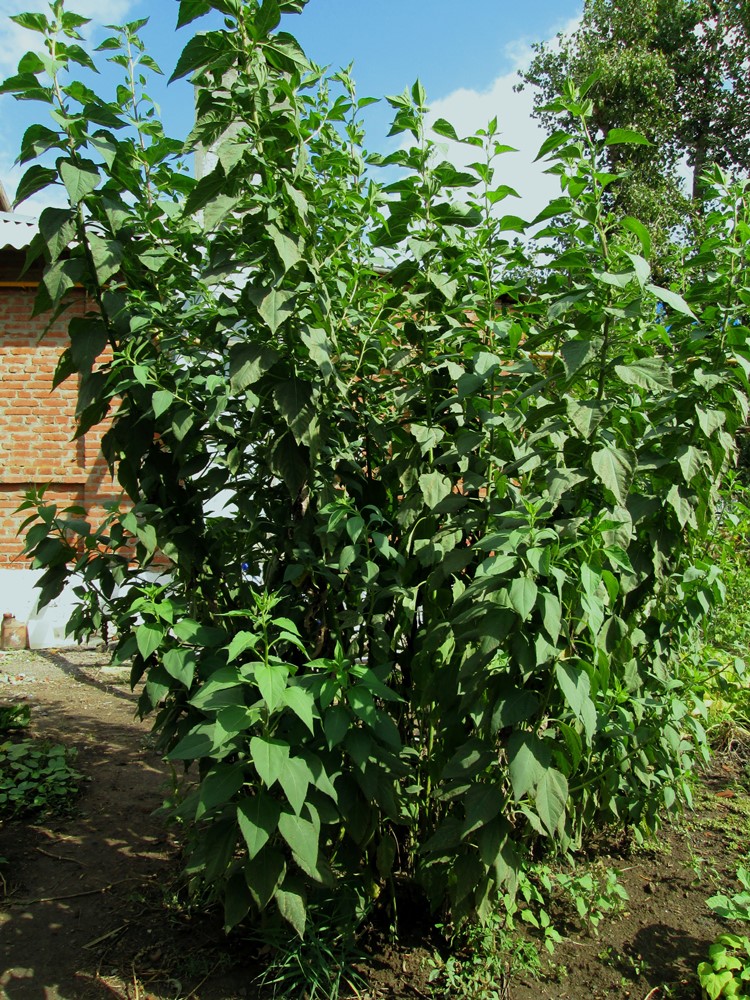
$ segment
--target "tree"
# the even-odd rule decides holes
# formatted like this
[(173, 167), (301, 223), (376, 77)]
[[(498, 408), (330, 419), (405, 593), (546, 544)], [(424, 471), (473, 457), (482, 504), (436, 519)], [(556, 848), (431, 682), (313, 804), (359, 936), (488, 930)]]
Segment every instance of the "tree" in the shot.
[[(566, 77), (581, 81), (596, 73), (599, 79), (591, 93), (594, 105), (591, 123), (604, 134), (614, 128), (634, 129), (647, 137), (653, 145), (613, 147), (608, 158), (611, 171), (627, 173), (613, 191), (620, 211), (664, 232), (682, 224), (686, 214), (699, 207), (701, 177), (710, 163), (746, 172), (750, 166), (750, 93), (748, 89), (747, 53), (750, 49), (750, 5), (744, 0), (586, 0), (581, 25), (570, 37), (560, 37), (556, 45), (540, 45), (523, 81), (539, 89), (542, 105), (561, 92)], [(686, 163), (693, 177), (688, 194), (683, 191), (680, 174)], [(541, 109), (540, 117), (551, 129), (555, 116)]]
[[(592, 136), (587, 101), (572, 84), (558, 104), (565, 123), (545, 151), (563, 191), (544, 216), (564, 219), (567, 248), (529, 262), (514, 237), (519, 220), (492, 211), (506, 195), (495, 125), (463, 138), (443, 119), (434, 130), (471, 146), (477, 158), (463, 172), (441, 159), (425, 125), (426, 97), (420, 84), (388, 99), (403, 146), (386, 156), (365, 153), (360, 100), (348, 72), (326, 77), (278, 25), (299, 1), (180, 0), (181, 22), (220, 9), (228, 24), (188, 40), (173, 76), (193, 74), (198, 87), (197, 123), (187, 145), (215, 146), (217, 164), (197, 182), (179, 169), (182, 146), (167, 139), (144, 92), (149, 67), (135, 21), (100, 46), (126, 73), (111, 100), (82, 88), (69, 71), (90, 58), (78, 43), (81, 21), (55, 0), (49, 13), (20, 16), (44, 38), (42, 55), (28, 55), (2, 89), (46, 106), (53, 124), (31, 126), (20, 154), (27, 163), (52, 150), (54, 165), (32, 164), (20, 184), (20, 200), (50, 183), (64, 187), (69, 207), (44, 211), (32, 251), (47, 264), (36, 308), (63, 311), (71, 284), (82, 283), (98, 308), (73, 320), (57, 378), (79, 378), (79, 432), (107, 420), (103, 451), (127, 501), (96, 526), (32, 493), (26, 544), (49, 600), (74, 572), (81, 581), (73, 630), (85, 635), (111, 616), (118, 632), (116, 657), (129, 662), (168, 759), (199, 771), (194, 793), (175, 807), (188, 833), (190, 874), (225, 904), (226, 921), (285, 919), (300, 936), (322, 907), (337, 906), (336, 926), (351, 926), (376, 899), (396, 905), (399, 886), (410, 879), (454, 919), (491, 914), (535, 845), (574, 852), (597, 825), (656, 823), (660, 809), (690, 795), (686, 774), (705, 746), (677, 653), (681, 636), (721, 592), (715, 570), (694, 558), (747, 407), (748, 192), (717, 173), (710, 239), (699, 257), (701, 283), (682, 265), (679, 286), (661, 289), (650, 280), (648, 229), (608, 212), (603, 154), (632, 135)], [(532, 265), (541, 276), (535, 294), (513, 277)]]

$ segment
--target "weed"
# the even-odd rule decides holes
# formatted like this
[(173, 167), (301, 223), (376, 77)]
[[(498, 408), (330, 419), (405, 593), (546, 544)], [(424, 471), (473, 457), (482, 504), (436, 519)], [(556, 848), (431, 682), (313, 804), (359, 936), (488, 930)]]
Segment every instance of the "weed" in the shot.
[(736, 872), (742, 891), (729, 897), (722, 893), (718, 893), (707, 900), (707, 904), (711, 910), (724, 919), (735, 921), (750, 921), (750, 874), (745, 866), (739, 865)]
[(299, 937), (286, 927), (265, 927), (258, 935), (261, 943), (271, 950), (271, 958), (266, 968), (256, 981), (260, 988), (270, 990), (274, 998), (304, 997), (308, 1000), (337, 1000), (342, 990), (347, 987), (356, 992), (367, 985), (353, 966), (365, 956), (357, 951), (354, 936), (346, 922), (337, 919), (323, 908), (310, 905), (307, 911), (307, 924), (304, 938)]
[(723, 997), (734, 997), (738, 1000), (746, 1000), (750, 989), (750, 938), (731, 934), (721, 934), (709, 949), (709, 961), (701, 962), (697, 969), (698, 977), (704, 996), (711, 1000), (718, 1000)]
[(539, 956), (533, 944), (515, 931), (511, 914), (494, 912), (484, 924), (465, 925), (450, 942), (450, 955), (444, 959), (436, 953), (431, 960), (432, 970), (429, 976), (434, 999), (462, 997), (466, 1000), (504, 1000), (508, 995), (510, 979), (516, 973), (524, 971), (536, 976), (542, 971)]
[(0, 816), (12, 817), (31, 812), (64, 812), (69, 810), (73, 798), (77, 793), (81, 775), (70, 766), (69, 761), (75, 753), (62, 746), (43, 741), (26, 740), (16, 743), (6, 742), (0, 745)]
[(29, 724), (31, 711), (29, 705), (5, 705), (0, 707), (0, 734), (4, 734), (9, 732), (27, 727)]

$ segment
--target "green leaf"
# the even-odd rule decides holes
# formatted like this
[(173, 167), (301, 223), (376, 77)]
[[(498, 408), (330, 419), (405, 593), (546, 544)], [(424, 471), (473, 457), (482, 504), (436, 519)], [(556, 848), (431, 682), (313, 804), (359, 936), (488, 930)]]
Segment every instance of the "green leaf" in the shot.
[(677, 460), (684, 477), (686, 484), (690, 484), (704, 469), (710, 468), (710, 461), (707, 453), (690, 445), (686, 445), (680, 449)]
[(313, 695), (307, 690), (298, 686), (290, 686), (285, 689), (283, 699), (286, 705), (296, 714), (314, 736), (314, 717), (315, 701)]
[(535, 793), (535, 808), (548, 833), (552, 836), (561, 828), (564, 819), (568, 796), (568, 782), (564, 775), (556, 769), (550, 767), (545, 769), (538, 782)]
[(515, 800), (519, 802), (539, 784), (550, 763), (550, 750), (547, 744), (532, 734), (517, 731), (512, 734), (508, 742), (507, 750), (511, 782)]
[(279, 359), (280, 355), (275, 349), (264, 345), (242, 344), (231, 349), (229, 366), (232, 392), (239, 393), (256, 384), (260, 379)]
[(208, 0), (180, 0), (180, 4), (177, 23), (178, 28), (185, 26), (194, 20), (209, 13), (212, 5)]
[(155, 623), (148, 623), (139, 626), (136, 630), (136, 640), (139, 652), (144, 660), (148, 659), (151, 655), (159, 646), (164, 638), (165, 632), (163, 626)]
[(444, 118), (438, 118), (431, 126), (432, 130), (437, 134), (455, 141), (460, 141), (455, 129), (453, 125)]
[(614, 128), (608, 131), (605, 141), (606, 146), (622, 144), (653, 145), (648, 139), (640, 133), (630, 129), (618, 128)]
[(260, 315), (273, 334), (277, 332), (279, 328), (294, 312), (295, 292), (283, 290), (273, 287), (267, 290), (262, 289), (250, 295), (257, 306)]
[(305, 760), (300, 757), (293, 757), (284, 761), (279, 774), (279, 781), (290, 804), (296, 813), (300, 813), (305, 803), (308, 789), (313, 777), (309, 767)]
[(318, 829), (309, 821), (297, 815), (282, 813), (278, 822), (279, 831), (305, 871), (309, 873), (317, 871), (319, 847), (318, 840)]
[(511, 605), (517, 612), (523, 621), (527, 621), (532, 612), (536, 602), (538, 591), (537, 585), (533, 579), (527, 576), (514, 579), (510, 587), (509, 596)]
[(247, 885), (245, 874), (237, 871), (228, 881), (224, 894), (224, 928), (227, 933), (241, 922), (248, 913), (253, 902), (253, 898)]
[(286, 872), (286, 865), (283, 854), (267, 845), (255, 858), (247, 862), (244, 868), (245, 877), (254, 901), (259, 910), (263, 910), (274, 896)]
[(347, 734), (352, 723), (352, 717), (349, 711), (344, 707), (340, 705), (336, 705), (327, 710), (324, 717), (323, 727), (328, 745), (331, 749), (341, 743)]
[(672, 291), (653, 284), (649, 284), (644, 287), (664, 303), (677, 312), (690, 318), (696, 321), (697, 318), (682, 296)]
[(175, 623), (173, 630), (176, 637), (186, 643), (196, 646), (214, 648), (222, 645), (226, 638), (226, 633), (221, 629), (203, 625), (193, 619), (183, 619)]
[(661, 358), (653, 357), (647, 357), (626, 365), (615, 365), (615, 371), (620, 379), (627, 384), (637, 386), (649, 390), (670, 390), (672, 386), (671, 375), (665, 363)]
[(629, 453), (614, 447), (606, 447), (592, 454), (592, 465), (595, 472), (620, 505), (625, 506), (634, 471)]
[(278, 908), (282, 916), (294, 929), (302, 940), (304, 938), (306, 919), (306, 900), (301, 891), (296, 890), (278, 889), (275, 896)]
[(186, 735), (168, 755), (167, 760), (191, 760), (209, 756), (213, 750), (214, 738), (214, 729), (213, 725), (202, 724)]
[(637, 219), (628, 216), (621, 221), (624, 228), (634, 233), (640, 242), (642, 251), (645, 258), (649, 258), (651, 251), (651, 239), (647, 228)]
[(19, 183), (17, 189), (14, 204), (17, 206), (36, 193), (57, 182), (58, 176), (56, 171), (39, 165), (34, 165), (26, 171)]
[(253, 650), (257, 645), (260, 640), (256, 634), (245, 631), (241, 631), (234, 636), (227, 650), (227, 663), (232, 662), (249, 649)]
[(61, 159), (58, 163), (58, 168), (70, 200), (73, 205), (77, 205), (100, 184), (101, 177), (95, 164), (88, 160), (81, 160), (77, 163), (69, 159)]
[(200, 783), (198, 804), (195, 817), (198, 821), (205, 813), (217, 807), (222, 807), (232, 800), (244, 783), (243, 764), (218, 763), (205, 774)]
[(278, 802), (264, 792), (259, 792), (251, 798), (242, 800), (237, 807), (237, 820), (251, 860), (257, 856), (275, 832), (279, 824), (279, 819), (281, 815), (281, 808)]
[(590, 678), (586, 672), (569, 661), (561, 661), (556, 665), (555, 672), (558, 684), (568, 705), (576, 717), (583, 724), (589, 743), (593, 740), (597, 725), (597, 714), (595, 705), (591, 697), (591, 689)]
[(426, 504), (430, 509), (434, 509), (447, 497), (452, 493), (452, 484), (449, 478), (437, 472), (423, 474), (419, 478), (419, 486)]
[(266, 786), (270, 788), (279, 778), (289, 760), (290, 748), (288, 744), (280, 740), (273, 740), (257, 737), (253, 737), (250, 742), (250, 752), (257, 771)]
[(270, 713), (275, 712), (284, 699), (289, 673), (289, 668), (283, 664), (272, 664), (258, 663), (254, 669), (254, 677), (257, 684)]
[(290, 234), (280, 231), (276, 225), (270, 225), (267, 230), (272, 239), (277, 252), (286, 272), (296, 265), (303, 257), (300, 246), (299, 240), (295, 240)]
[(177, 648), (168, 650), (165, 654), (162, 661), (165, 670), (171, 676), (189, 689), (192, 685), (197, 664), (195, 650)]
[(152, 397), (152, 408), (156, 419), (164, 414), (170, 407), (174, 401), (174, 394), (168, 390), (157, 390)]

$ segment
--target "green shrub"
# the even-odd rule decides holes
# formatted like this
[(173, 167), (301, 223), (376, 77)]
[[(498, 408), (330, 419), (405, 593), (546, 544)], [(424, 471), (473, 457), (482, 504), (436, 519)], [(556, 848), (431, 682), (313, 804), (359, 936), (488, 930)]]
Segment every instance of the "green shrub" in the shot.
[[(119, 661), (129, 659), (168, 759), (198, 769), (199, 788), (179, 809), (190, 835), (190, 874), (224, 902), (227, 926), (282, 917), (302, 936), (321, 895), (396, 900), (395, 884), (418, 882), (434, 909), (490, 921), (499, 898), (514, 895), (523, 862), (534, 851), (573, 853), (601, 824), (655, 825), (661, 809), (690, 798), (689, 771), (707, 753), (700, 711), (678, 652), (683, 637), (722, 595), (718, 572), (704, 556), (704, 540), (747, 408), (748, 187), (712, 171), (701, 247), (676, 246), (669, 289), (651, 283), (649, 234), (637, 220), (615, 215), (602, 150), (646, 140), (627, 130), (591, 135), (591, 81), (568, 88), (551, 109), (575, 124), (554, 134), (541, 149), (562, 193), (537, 219), (536, 245), (517, 242), (525, 222), (495, 209), (512, 192), (501, 180), (498, 123), (463, 138), (443, 119), (428, 130), (422, 85), (388, 99), (403, 145), (385, 157), (365, 151), (360, 100), (348, 72), (325, 76), (277, 24), (304, 0), (181, 0), (181, 23), (214, 9), (226, 15), (226, 27), (188, 40), (173, 76), (195, 75), (198, 121), (186, 147), (167, 138), (139, 78), (153, 66), (132, 23), (102, 45), (113, 61), (136, 66), (113, 98), (101, 98), (69, 76), (90, 58), (79, 44), (80, 20), (55, 1), (49, 15), (22, 15), (20, 21), (43, 36), (45, 59), (30, 54), (4, 90), (49, 106), (53, 127), (32, 126), (23, 141), (22, 160), (55, 150), (55, 168), (33, 164), (20, 182), (20, 200), (54, 182), (64, 185), (70, 207), (44, 211), (33, 250), (47, 263), (36, 309), (59, 311), (72, 284), (83, 285), (98, 308), (73, 320), (56, 379), (79, 379), (79, 434), (108, 419), (102, 449), (129, 502), (92, 528), (79, 508), (60, 510), (40, 492), (29, 494), (26, 548), (42, 575), (42, 601), (55, 596), (73, 571), (83, 583), (72, 628), (79, 636), (113, 621)], [(216, 149), (216, 166), (197, 182), (183, 173), (179, 157), (199, 144)], [(442, 157), (444, 138), (470, 146), (476, 161), (460, 172)]]

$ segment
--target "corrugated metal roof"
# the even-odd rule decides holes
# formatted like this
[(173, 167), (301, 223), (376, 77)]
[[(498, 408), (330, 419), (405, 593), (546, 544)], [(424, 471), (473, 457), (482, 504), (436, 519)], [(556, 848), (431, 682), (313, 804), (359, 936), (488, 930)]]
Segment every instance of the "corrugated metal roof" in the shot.
[(37, 231), (38, 221), (32, 217), (0, 212), (0, 250), (5, 249), (23, 250), (29, 245)]

